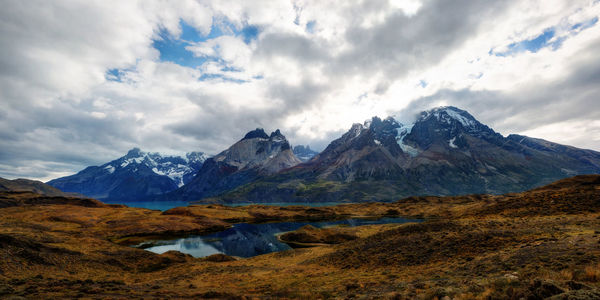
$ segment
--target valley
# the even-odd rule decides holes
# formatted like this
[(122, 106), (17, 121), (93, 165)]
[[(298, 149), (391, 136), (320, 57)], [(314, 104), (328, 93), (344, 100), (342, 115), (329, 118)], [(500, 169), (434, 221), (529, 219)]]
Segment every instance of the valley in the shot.
[(600, 300), (600, 0), (528, 0), (506, 1), (468, 0), (249, 1), (179, 0), (84, 1), (5, 0), (0, 2), (0, 255), (0, 300), (83, 299), (184, 299), (537, 300)]

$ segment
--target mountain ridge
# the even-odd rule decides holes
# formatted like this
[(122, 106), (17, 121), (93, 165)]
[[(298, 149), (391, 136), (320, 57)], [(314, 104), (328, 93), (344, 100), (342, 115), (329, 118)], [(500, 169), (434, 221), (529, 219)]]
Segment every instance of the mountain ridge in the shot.
[[(479, 121), (467, 111), (451, 106), (443, 106), (421, 112), (413, 123), (405, 124), (393, 117), (381, 118), (376, 116), (362, 123), (356, 123), (340, 137), (334, 140), (319, 154), (301, 145), (293, 148), (279, 129), (268, 134), (261, 127), (251, 130), (229, 148), (210, 158), (199, 152), (188, 153), (185, 158), (143, 152), (138, 148), (131, 149), (125, 156), (100, 166), (89, 167), (74, 175), (53, 180), (48, 183), (64, 191), (80, 193), (90, 197), (123, 201), (142, 200), (177, 200), (233, 203), (238, 202), (343, 202), (392, 201), (406, 196), (434, 195), (438, 196), (483, 193), (499, 194), (522, 191), (573, 175), (600, 173), (600, 152), (573, 147), (515, 134), (503, 136)], [(118, 180), (109, 178), (114, 173), (120, 176)]]
[(200, 152), (193, 152), (187, 153), (185, 158), (178, 156), (164, 156), (158, 153), (145, 152), (136, 147), (129, 150), (126, 155), (112, 161), (99, 166), (93, 166), (87, 167), (76, 174), (52, 180), (46, 183), (65, 192), (74, 192), (98, 199), (115, 200), (141, 200), (149, 196), (161, 194), (174, 190), (191, 180), (208, 156)]
[(30, 192), (46, 196), (57, 197), (73, 197), (82, 196), (74, 193), (66, 193), (56, 188), (46, 184), (40, 181), (21, 178), (11, 180), (0, 177), (0, 192)]
[(191, 182), (168, 194), (161, 198), (184, 200), (195, 200), (206, 197), (214, 196), (253, 181), (261, 177), (271, 175), (283, 170), (294, 166), (302, 162), (294, 154), (288, 141), (278, 128), (268, 136), (261, 127), (249, 132), (240, 140), (222, 152), (206, 160), (202, 167)]
[(519, 192), (574, 175), (600, 173), (600, 152), (572, 147), (532, 138), (514, 135), (505, 137), (479, 121), (466, 111), (447, 105), (422, 112), (413, 124), (403, 124), (391, 117), (384, 119), (374, 117), (362, 124), (356, 123), (343, 135), (329, 144), (326, 149), (309, 161), (274, 175), (246, 185), (223, 195), (206, 201), (227, 202), (273, 202), (390, 201), (404, 197), (418, 195), (448, 195)]

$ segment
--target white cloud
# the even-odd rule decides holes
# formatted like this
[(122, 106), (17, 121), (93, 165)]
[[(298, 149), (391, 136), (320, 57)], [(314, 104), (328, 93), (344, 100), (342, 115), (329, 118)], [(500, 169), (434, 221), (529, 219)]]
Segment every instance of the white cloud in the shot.
[[(574, 28), (575, 24), (589, 22), (600, 15), (600, 4), (596, 1), (470, 1), (458, 2), (403, 0), (349, 1), (339, 2), (304, 0), (251, 2), (245, 1), (28, 1), (4, 1), (0, 13), (0, 136), (4, 142), (0, 152), (0, 176), (48, 179), (116, 158), (135, 145), (147, 150), (177, 153), (195, 150), (217, 153), (242, 137), (246, 131), (260, 126), (268, 130), (280, 128), (294, 144), (310, 143), (313, 148), (321, 148), (356, 122), (404, 110), (403, 113), (441, 103), (460, 106), (503, 133), (523, 133), (577, 146), (600, 149), (598, 115), (598, 55), (600, 48), (600, 25)], [(226, 34), (202, 41), (189, 43), (187, 49), (196, 56), (208, 59), (196, 68), (162, 60), (153, 43), (165, 29), (175, 41), (182, 34), (181, 22), (194, 27), (202, 36), (209, 35), (214, 20)], [(498, 53), (509, 49), (509, 45), (537, 37), (550, 27), (555, 29), (555, 39), (565, 38), (559, 49), (543, 48), (534, 53), (525, 51), (502, 57), (489, 54), (492, 49)], [(240, 32), (250, 25), (259, 30), (258, 37), (248, 42)], [(118, 76), (111, 75), (108, 70), (118, 70)]]

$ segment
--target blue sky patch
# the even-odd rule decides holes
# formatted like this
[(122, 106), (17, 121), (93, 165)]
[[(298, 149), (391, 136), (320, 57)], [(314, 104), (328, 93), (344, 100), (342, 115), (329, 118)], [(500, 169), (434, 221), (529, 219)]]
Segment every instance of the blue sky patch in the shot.
[(221, 71), (226, 72), (242, 72), (243, 70), (233, 67), (229, 66), (224, 66), (226, 67), (221, 68)]
[(598, 17), (594, 17), (594, 18), (584, 22), (578, 23), (572, 26), (571, 29), (574, 30), (583, 30), (593, 26), (598, 22)]
[(261, 30), (256, 26), (246, 25), (239, 31), (232, 23), (226, 20), (213, 20), (212, 26), (209, 34), (204, 36), (192, 26), (180, 19), (181, 35), (177, 38), (163, 28), (159, 33), (159, 37), (153, 41), (153, 47), (159, 51), (160, 55), (160, 60), (175, 63), (182, 66), (194, 68), (202, 65), (207, 61), (221, 61), (221, 57), (197, 57), (185, 47), (195, 45), (193, 44), (207, 41), (224, 35), (237, 36), (241, 36), (245, 43), (249, 43), (256, 39)]
[(199, 81), (209, 81), (215, 79), (222, 79), (223, 81), (227, 81), (237, 83), (244, 83), (248, 81), (232, 78), (225, 76), (221, 74), (217, 74), (205, 73), (198, 78)]
[(125, 74), (134, 70), (136, 66), (130, 66), (126, 68), (113, 68), (106, 71), (105, 75), (105, 79), (109, 81), (122, 82), (127, 79), (123, 77), (125, 76)]
[(581, 31), (593, 26), (597, 23), (599, 17), (596, 17), (587, 21), (575, 24), (570, 27), (570, 34), (562, 36), (555, 37), (556, 33), (555, 27), (546, 29), (543, 33), (531, 39), (513, 43), (507, 46), (508, 50), (501, 52), (496, 52), (493, 48), (487, 53), (490, 55), (501, 56), (503, 57), (528, 51), (534, 53), (538, 52), (542, 48), (550, 47), (554, 51), (560, 48), (565, 40), (569, 37), (577, 34)]
[(116, 69), (110, 69), (106, 72), (105, 77), (107, 80), (112, 81), (122, 82), (121, 78), (121, 74), (119, 70), (119, 69), (114, 68)]
[(255, 40), (258, 36), (259, 32), (259, 28), (257, 26), (247, 25), (239, 32), (242, 36), (245, 43), (248, 44), (253, 40)]
[[(152, 46), (160, 52), (159, 57), (160, 61), (174, 63), (186, 67), (195, 68), (199, 67), (208, 61), (215, 61), (222, 65), (221, 71), (226, 72), (241, 72), (244, 71), (227, 65), (219, 56), (195, 56), (194, 53), (186, 49), (186, 47), (222, 36), (226, 35), (230, 36), (241, 37), (246, 44), (250, 43), (257, 38), (260, 32), (259, 27), (247, 24), (240, 30), (236, 29), (234, 25), (226, 19), (224, 20), (214, 20), (209, 34), (204, 35), (195, 28), (184, 21), (180, 20), (181, 35), (177, 37), (168, 32), (166, 28), (161, 28), (156, 39), (153, 40)], [(122, 82), (123, 69), (109, 69), (105, 74), (106, 80), (113, 81)], [(198, 79), (202, 81), (220, 78), (227, 81), (242, 83), (246, 81), (230, 78), (221, 74), (204, 74)]]
[[(545, 30), (542, 34), (532, 39), (513, 43), (507, 46), (508, 50), (501, 52), (496, 52), (490, 49), (490, 54), (493, 54), (497, 56), (506, 56), (527, 51), (535, 53), (541, 49), (550, 45), (549, 42), (553, 38), (555, 34), (555, 30), (552, 28), (550, 28)], [(556, 45), (552, 47), (554, 51), (560, 45)]]
[(174, 38), (164, 30), (160, 33), (161, 38), (153, 41), (153, 47), (159, 51), (160, 55), (160, 60), (164, 62), (166, 61), (178, 64), (182, 66), (196, 68), (208, 60), (204, 57), (197, 57), (193, 55), (193, 53), (185, 49), (185, 47), (190, 45), (190, 43)]
[(202, 37), (198, 30), (188, 24), (184, 21), (180, 19), (180, 26), (182, 31), (180, 37), (178, 37), (182, 40), (189, 41), (198, 42), (202, 40)]
[(309, 21), (306, 25), (306, 30), (307, 32), (312, 34), (313, 32), (314, 34), (314, 30), (316, 25), (316, 21), (312, 20), (314, 21)]

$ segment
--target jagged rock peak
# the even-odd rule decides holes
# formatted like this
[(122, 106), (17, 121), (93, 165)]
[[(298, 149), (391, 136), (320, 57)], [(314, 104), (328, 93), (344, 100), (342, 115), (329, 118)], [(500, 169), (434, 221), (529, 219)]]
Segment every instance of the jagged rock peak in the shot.
[(277, 136), (284, 137), (281, 133), (279, 129), (276, 129), (276, 131), (272, 132), (270, 136), (270, 138), (276, 137)]
[(197, 152), (196, 151), (192, 152), (186, 153), (186, 157), (189, 162), (204, 162), (209, 156), (206, 154), (202, 152)]
[(137, 147), (135, 147), (133, 148), (127, 152), (126, 157), (126, 158), (130, 158), (141, 157), (145, 155), (146, 154)]
[[(369, 128), (365, 123), (365, 125), (358, 123), (354, 123), (351, 128), (349, 132), (350, 133), (354, 136), (358, 136), (363, 130)], [(369, 125), (370, 127), (370, 124)]]
[(269, 140), (275, 143), (282, 143), (284, 144), (282, 148), (282, 150), (290, 149), (290, 146), (285, 136), (281, 133), (279, 129), (275, 130), (277, 131), (272, 132), (269, 138)]
[(246, 139), (258, 138), (269, 139), (269, 135), (267, 135), (263, 128), (257, 128), (256, 129), (249, 132), (244, 136), (243, 140)]
[(392, 126), (399, 127), (403, 125), (393, 117), (389, 116), (383, 120), (377, 116), (375, 116), (370, 119), (365, 121), (362, 126), (366, 129), (374, 129), (383, 126)]
[(452, 106), (443, 106), (441, 107), (437, 107), (429, 110), (421, 112), (418, 121), (428, 120), (429, 119), (435, 117), (438, 121), (450, 124), (453, 120), (459, 122), (464, 128), (472, 127), (476, 126), (479, 122), (470, 114), (468, 112)]
[[(450, 124), (452, 121), (456, 121), (466, 128), (476, 126), (479, 122), (470, 114), (466, 111), (452, 106), (440, 106), (421, 112), (415, 122), (420, 122), (428, 120), (435, 117), (438, 122)], [(382, 126), (386, 127), (390, 126), (395, 127), (401, 127), (412, 126), (413, 123), (408, 124), (400, 121), (393, 116), (389, 116), (384, 119), (374, 115), (372, 118), (364, 121), (363, 124), (357, 123), (353, 124), (351, 131), (356, 131), (362, 129), (375, 129)]]
[(309, 160), (313, 158), (314, 156), (318, 154), (319, 153), (311, 149), (309, 145), (303, 146), (305, 145), (297, 145), (293, 147), (293, 152), (300, 160), (304, 162)]
[(312, 150), (309, 145), (303, 146), (305, 145), (297, 145), (293, 147), (293, 149), (296, 153), (296, 151), (300, 152), (307, 151), (312, 151)]

